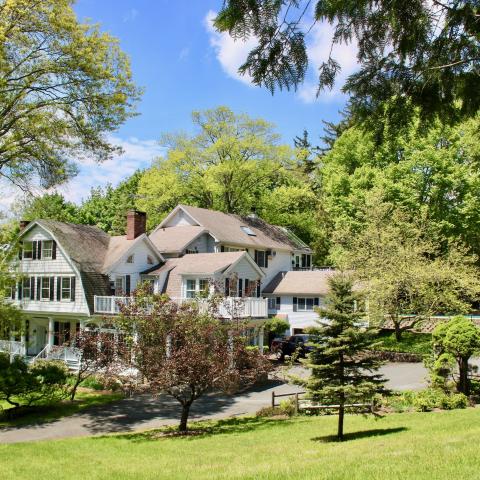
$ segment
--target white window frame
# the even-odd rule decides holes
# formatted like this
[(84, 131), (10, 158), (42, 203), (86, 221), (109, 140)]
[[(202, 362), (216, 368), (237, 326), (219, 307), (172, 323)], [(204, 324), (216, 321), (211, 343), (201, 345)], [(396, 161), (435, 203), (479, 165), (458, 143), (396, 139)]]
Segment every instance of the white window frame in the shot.
[[(40, 292), (40, 300), (43, 301), (50, 301), (50, 288), (51, 288), (50, 284), (51, 280), (50, 277), (41, 277)], [(47, 297), (44, 297), (44, 290), (47, 290), (48, 294), (47, 293)], [(48, 287), (45, 287), (44, 282), (47, 281), (48, 283)]]
[(268, 297), (268, 310), (277, 310), (277, 301), (276, 297)]
[(147, 255), (147, 263), (148, 265), (152, 265), (154, 264), (154, 260), (152, 256), (151, 255)]
[[(23, 242), (22, 251), (22, 259), (31, 260), (33, 259), (33, 241), (25, 241)], [(25, 247), (26, 245), (30, 245), (30, 250), (26, 250)], [(30, 256), (26, 256), (26, 252), (30, 254)]]
[(127, 257), (126, 262), (128, 264), (134, 264), (135, 257), (134, 254), (132, 254)]
[[(297, 311), (314, 311), (315, 305), (315, 297), (297, 297)], [(307, 308), (308, 304), (308, 300), (311, 300), (312, 304), (312, 308)], [(303, 308), (301, 308), (300, 303), (302, 300), (304, 304)]]
[[(29, 277), (22, 279), (22, 299), (25, 299), (30, 300), (31, 296), (31, 281)], [(25, 294), (25, 292), (28, 292), (28, 295)]]
[[(115, 288), (115, 296), (122, 296), (126, 295), (125, 291), (126, 287), (126, 279), (125, 275), (119, 275), (115, 277), (114, 290)], [(119, 288), (118, 283), (122, 283), (120, 287)]]
[[(52, 259), (53, 255), (53, 240), (42, 240), (41, 243), (41, 258), (47, 260)], [(50, 244), (49, 248), (45, 245)]]
[[(71, 300), (71, 287), (72, 277), (60, 277), (60, 283), (61, 281), (60, 290), (60, 301), (66, 302), (70, 302)], [(68, 281), (68, 298), (64, 298), (64, 291), (67, 291), (67, 287), (64, 286), (64, 281)]]
[[(267, 268), (266, 266), (267, 252), (264, 250), (257, 250), (257, 265), (262, 268)], [(263, 254), (263, 260), (262, 265), (259, 261), (259, 255), (260, 253)]]
[[(184, 284), (185, 298), (195, 298), (201, 295), (209, 292), (209, 279), (204, 277), (202, 278), (186, 278)], [(191, 283), (191, 282), (193, 282), (193, 289)], [(188, 287), (190, 283), (190, 288)]]

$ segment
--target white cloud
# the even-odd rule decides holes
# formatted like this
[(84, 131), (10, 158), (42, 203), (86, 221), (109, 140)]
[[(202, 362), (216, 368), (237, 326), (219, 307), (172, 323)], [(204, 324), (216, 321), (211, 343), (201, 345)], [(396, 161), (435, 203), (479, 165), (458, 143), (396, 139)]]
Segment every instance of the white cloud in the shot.
[(217, 58), (223, 69), (227, 75), (252, 87), (251, 78), (248, 74), (242, 75), (238, 74), (238, 69), (245, 61), (249, 52), (256, 46), (256, 42), (255, 38), (250, 38), (246, 41), (239, 40), (235, 40), (227, 33), (221, 33), (217, 32), (213, 25), (213, 21), (217, 14), (214, 11), (210, 10), (204, 19), (204, 24), (209, 36), (210, 44), (213, 48)]
[[(307, 51), (310, 67), (307, 75), (307, 79), (298, 91), (298, 96), (304, 103), (311, 103), (315, 101), (318, 87), (318, 70), (324, 61), (328, 60), (331, 48), (331, 42), (334, 32), (334, 26), (326, 22), (321, 22), (316, 24), (312, 29), (308, 38)], [(332, 57), (340, 64), (341, 70), (336, 80), (335, 86), (331, 91), (327, 90), (321, 91), (318, 100), (327, 102), (343, 97), (341, 89), (347, 77), (358, 69), (357, 53), (358, 49), (355, 41), (347, 44), (336, 44), (333, 48), (332, 53)]]
[(80, 173), (72, 180), (57, 189), (69, 200), (78, 203), (88, 195), (92, 187), (105, 186), (108, 182), (115, 186), (121, 181), (132, 174), (136, 169), (148, 167), (153, 159), (165, 153), (165, 148), (161, 146), (156, 140), (143, 140), (133, 137), (126, 139), (111, 136), (109, 140), (112, 144), (120, 146), (123, 150), (123, 154), (115, 156), (111, 159), (99, 164), (92, 160), (86, 160), (80, 164)]
[[(108, 141), (123, 148), (123, 154), (115, 156), (111, 159), (99, 164), (92, 159), (86, 159), (79, 164), (80, 173), (66, 184), (56, 188), (68, 200), (77, 203), (88, 196), (91, 188), (105, 185), (109, 182), (114, 186), (140, 168), (145, 168), (149, 166), (153, 159), (164, 154), (166, 149), (155, 140), (143, 140), (133, 137), (127, 139), (111, 136)], [(14, 201), (23, 197), (22, 192), (3, 180), (0, 183), (0, 211), (11, 216), (11, 207)], [(35, 189), (35, 194), (40, 195), (45, 192)]]

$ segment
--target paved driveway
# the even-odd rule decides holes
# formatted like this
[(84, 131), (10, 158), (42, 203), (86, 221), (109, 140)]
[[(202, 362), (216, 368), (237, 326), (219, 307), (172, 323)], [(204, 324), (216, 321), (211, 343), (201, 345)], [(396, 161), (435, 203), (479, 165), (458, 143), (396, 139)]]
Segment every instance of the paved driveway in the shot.
[[(179, 403), (165, 396), (153, 397), (142, 395), (98, 407), (94, 407), (80, 413), (43, 424), (0, 429), (0, 443), (11, 443), (27, 441), (45, 440), (123, 432), (159, 427), (165, 425), (177, 424), (180, 416)], [(216, 394), (207, 395), (195, 402), (192, 408), (191, 419), (215, 419), (254, 413), (261, 408), (270, 404), (272, 392), (283, 393), (299, 391), (299, 387), (293, 386), (278, 380), (236, 396), (223, 396)], [(381, 371), (389, 380), (388, 387), (396, 389), (415, 389), (424, 387), (426, 372), (422, 364), (386, 364)], [(297, 367), (295, 373), (302, 373)]]

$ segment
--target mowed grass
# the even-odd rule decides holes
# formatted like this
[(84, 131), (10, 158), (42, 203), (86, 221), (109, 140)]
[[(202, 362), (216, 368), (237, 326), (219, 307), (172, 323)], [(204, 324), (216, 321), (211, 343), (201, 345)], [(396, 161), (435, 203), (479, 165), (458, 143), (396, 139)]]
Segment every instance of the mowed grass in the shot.
[(421, 355), (429, 355), (432, 351), (432, 334), (417, 333), (407, 331), (402, 333), (402, 338), (400, 342), (397, 341), (394, 333), (386, 332), (381, 333), (379, 339), (383, 343), (377, 349), (398, 352), (411, 353)]
[(136, 434), (65, 440), (61, 441), (0, 445), (0, 478), (4, 480), (37, 479), (170, 479), (210, 479), (310, 479), (381, 480), (390, 479), (467, 480), (479, 479), (478, 441), (480, 437), (480, 409), (471, 409), (432, 413), (393, 414), (379, 420), (357, 416), (346, 416), (347, 441), (339, 444), (327, 437), (335, 432), (337, 417), (301, 417), (289, 420), (274, 420), (251, 418), (219, 421), (217, 433), (186, 437), (168, 437), (158, 438), (150, 434)]

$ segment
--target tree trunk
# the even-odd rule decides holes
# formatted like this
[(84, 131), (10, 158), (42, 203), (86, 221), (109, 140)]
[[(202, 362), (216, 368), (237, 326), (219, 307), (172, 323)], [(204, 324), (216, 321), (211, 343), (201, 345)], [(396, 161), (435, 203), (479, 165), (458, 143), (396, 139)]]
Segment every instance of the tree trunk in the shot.
[(395, 333), (395, 337), (397, 342), (400, 342), (402, 338), (402, 331), (400, 325), (400, 323), (396, 320), (394, 320), (393, 323), (394, 323)]
[(344, 417), (344, 413), (345, 409), (344, 404), (344, 400), (342, 399), (339, 405), (338, 424), (338, 428), (337, 437), (339, 441), (343, 441), (343, 435)]
[(179, 426), (179, 431), (184, 432), (188, 431), (187, 430), (187, 425), (191, 403), (190, 402), (188, 403), (182, 404), (182, 409), (181, 418)]
[(458, 391), (468, 396), (470, 393), (468, 377), (468, 357), (461, 357), (459, 363), (459, 378)]
[(81, 372), (80, 369), (75, 379), (75, 383), (74, 383), (70, 392), (70, 401), (73, 402), (75, 397), (78, 386), (79, 386), (83, 379), (81, 375)]

